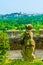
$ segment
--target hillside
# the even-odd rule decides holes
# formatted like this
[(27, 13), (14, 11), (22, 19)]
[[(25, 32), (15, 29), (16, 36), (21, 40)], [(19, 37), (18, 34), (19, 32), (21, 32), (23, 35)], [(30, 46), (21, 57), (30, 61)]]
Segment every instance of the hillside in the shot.
[(34, 26), (32, 27), (36, 29), (43, 28), (43, 14), (28, 14), (16, 13), (12, 13), (10, 14), (0, 15), (0, 30), (4, 30), (13, 29), (17, 29), (21, 30), (25, 29), (25, 25), (28, 24), (32, 24)]

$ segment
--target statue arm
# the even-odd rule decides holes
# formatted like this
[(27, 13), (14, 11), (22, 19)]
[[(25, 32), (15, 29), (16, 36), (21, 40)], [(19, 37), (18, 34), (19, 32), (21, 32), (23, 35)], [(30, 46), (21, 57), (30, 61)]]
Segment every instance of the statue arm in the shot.
[(21, 45), (25, 44), (24, 43), (24, 41), (26, 34), (26, 32), (24, 32), (22, 36)]

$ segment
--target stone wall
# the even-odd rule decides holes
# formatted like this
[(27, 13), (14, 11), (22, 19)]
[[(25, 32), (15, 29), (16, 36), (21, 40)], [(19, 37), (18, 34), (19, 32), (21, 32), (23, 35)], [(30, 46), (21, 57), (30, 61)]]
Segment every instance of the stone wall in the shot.
[[(21, 46), (20, 41), (22, 40), (19, 30), (11, 30), (9, 31), (8, 29), (7, 33), (9, 38), (10, 44), (11, 49), (21, 49)], [(37, 49), (43, 49), (43, 29), (41, 29), (39, 30), (39, 34), (37, 36), (35, 33), (35, 29), (32, 30), (33, 34), (33, 39), (35, 40), (36, 48)], [(24, 32), (24, 31), (23, 30), (23, 32)]]

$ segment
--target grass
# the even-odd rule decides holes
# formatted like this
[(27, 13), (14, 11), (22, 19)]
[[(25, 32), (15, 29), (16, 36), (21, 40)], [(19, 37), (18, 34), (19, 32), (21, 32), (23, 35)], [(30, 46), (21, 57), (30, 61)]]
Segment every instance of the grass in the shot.
[(23, 61), (19, 59), (13, 60), (6, 59), (6, 63), (3, 65), (43, 65), (43, 61), (42, 61), (39, 59), (35, 59), (33, 62)]

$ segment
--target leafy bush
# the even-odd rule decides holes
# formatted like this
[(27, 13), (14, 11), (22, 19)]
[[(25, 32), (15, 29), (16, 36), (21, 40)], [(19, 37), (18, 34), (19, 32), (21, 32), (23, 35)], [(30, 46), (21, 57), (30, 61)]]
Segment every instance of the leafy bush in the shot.
[(9, 43), (8, 39), (7, 34), (2, 32), (1, 30), (0, 32), (0, 63), (3, 63), (5, 59), (6, 53), (6, 52), (9, 48)]

